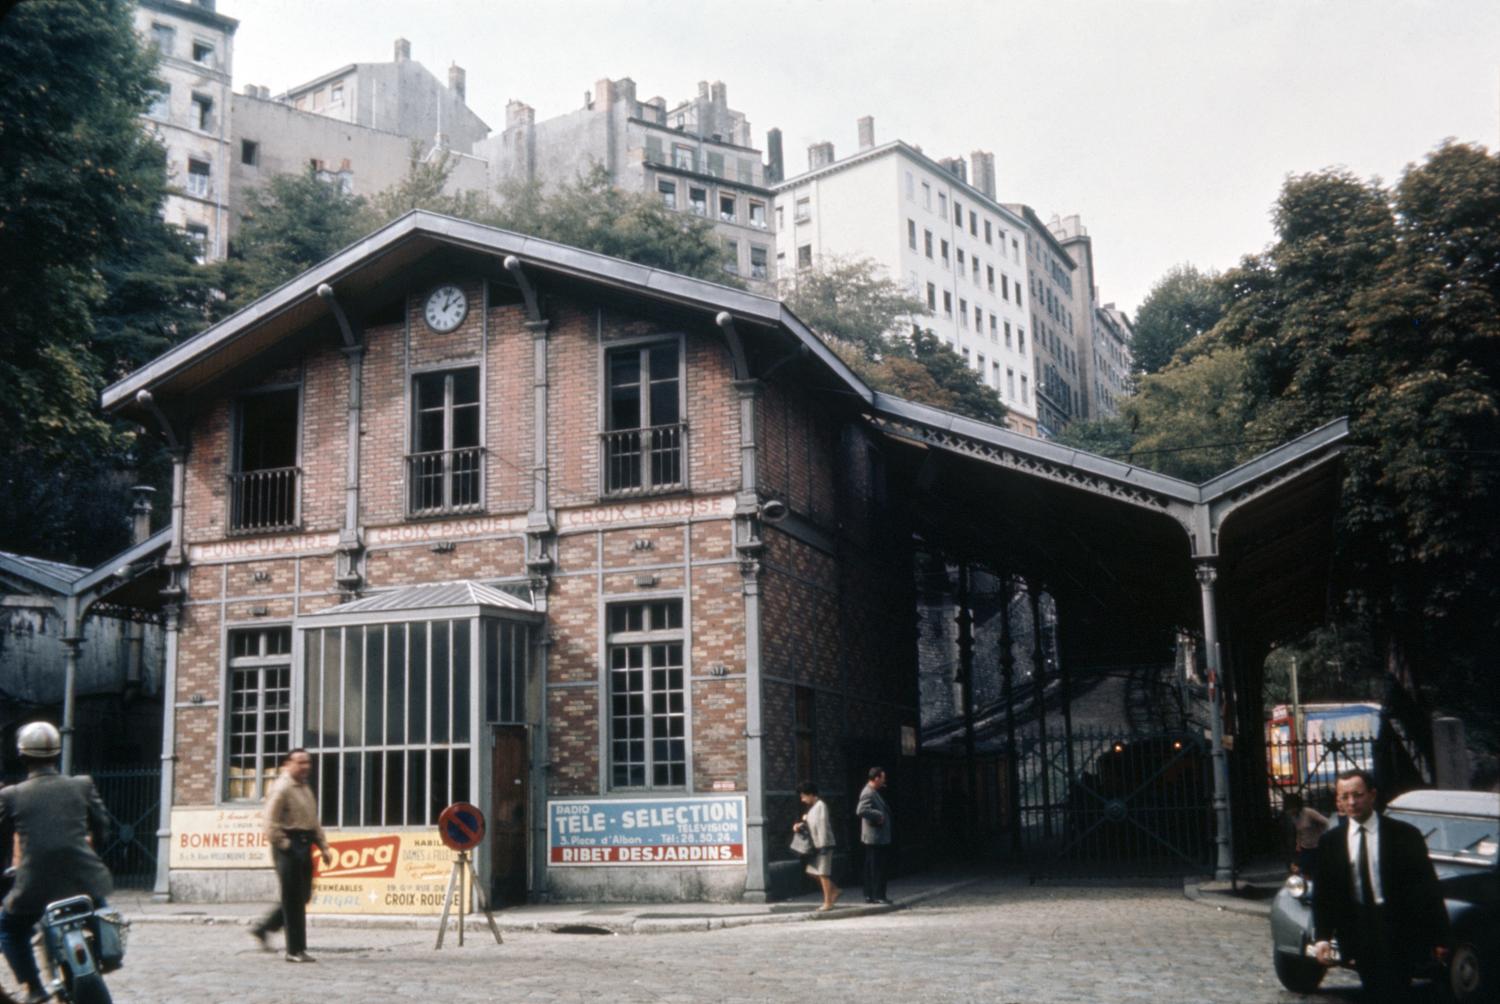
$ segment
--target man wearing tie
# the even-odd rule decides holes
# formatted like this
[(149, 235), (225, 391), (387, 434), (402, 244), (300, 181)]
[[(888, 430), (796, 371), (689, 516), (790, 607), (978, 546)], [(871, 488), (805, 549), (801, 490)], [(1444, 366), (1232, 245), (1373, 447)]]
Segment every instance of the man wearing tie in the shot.
[(1319, 842), (1313, 906), (1317, 961), (1328, 966), (1335, 961), (1330, 939), (1337, 937), (1342, 958), (1353, 965), (1369, 998), (1380, 1002), (1399, 999), (1415, 970), (1431, 958), (1433, 949), (1445, 943), (1447, 915), (1422, 833), (1411, 825), (1375, 813), (1376, 790), (1369, 772), (1353, 769), (1340, 774), (1336, 782), (1336, 805), (1344, 823), (1327, 831)]

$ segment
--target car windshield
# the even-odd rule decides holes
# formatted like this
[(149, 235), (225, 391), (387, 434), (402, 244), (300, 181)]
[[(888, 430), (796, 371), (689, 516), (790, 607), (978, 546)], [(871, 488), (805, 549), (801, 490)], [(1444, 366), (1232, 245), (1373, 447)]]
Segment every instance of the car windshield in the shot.
[(1412, 824), (1422, 831), (1431, 854), (1478, 863), (1495, 863), (1500, 852), (1500, 820), (1485, 817), (1440, 815), (1432, 813), (1402, 812), (1391, 812), (1389, 816)]

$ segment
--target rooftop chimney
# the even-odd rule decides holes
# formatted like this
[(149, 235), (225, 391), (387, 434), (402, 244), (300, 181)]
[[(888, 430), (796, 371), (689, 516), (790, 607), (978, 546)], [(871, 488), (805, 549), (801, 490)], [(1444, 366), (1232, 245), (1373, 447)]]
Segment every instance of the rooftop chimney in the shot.
[(865, 116), (857, 119), (858, 137), (858, 145), (860, 150), (865, 150), (875, 146), (874, 129), (874, 121), (872, 116)]
[(809, 146), (808, 151), (808, 157), (809, 171), (833, 164), (835, 157), (833, 143), (825, 141)]
[(719, 106), (727, 106), (727, 93), (725, 84), (720, 81), (714, 81), (710, 87), (710, 92), (712, 103)]
[(408, 39), (399, 38), (395, 40), (394, 49), (394, 58), (395, 62), (404, 62), (411, 60), (411, 44)]
[(450, 66), (448, 73), (450, 91), (454, 92), (461, 102), (466, 101), (466, 71), (455, 63)]
[(970, 159), (972, 171), (972, 184), (983, 194), (993, 200), (996, 196), (996, 181), (994, 161), (994, 156), (992, 152), (976, 150), (970, 154)]
[(506, 112), (506, 128), (510, 129), (519, 126), (529, 126), (534, 124), (535, 114), (534, 109), (526, 103), (513, 99), (507, 103)]
[(962, 181), (967, 181), (967, 174), (965, 162), (962, 158), (950, 158), (942, 158), (938, 163), (942, 168)]
[(767, 133), (766, 148), (767, 152), (767, 162), (765, 170), (765, 181), (769, 184), (781, 181), (785, 178), (783, 154), (782, 135), (780, 128), (772, 128)]

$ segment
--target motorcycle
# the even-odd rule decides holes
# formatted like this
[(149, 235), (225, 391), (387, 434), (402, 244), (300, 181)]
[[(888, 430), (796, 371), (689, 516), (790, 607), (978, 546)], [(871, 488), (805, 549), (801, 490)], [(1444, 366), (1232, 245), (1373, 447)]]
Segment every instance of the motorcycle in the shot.
[(59, 1000), (73, 1004), (111, 1004), (112, 999), (102, 976), (122, 966), (129, 924), (119, 913), (106, 907), (98, 909), (87, 895), (79, 895), (49, 903), (38, 925), (42, 959), (45, 963), (44, 988)]

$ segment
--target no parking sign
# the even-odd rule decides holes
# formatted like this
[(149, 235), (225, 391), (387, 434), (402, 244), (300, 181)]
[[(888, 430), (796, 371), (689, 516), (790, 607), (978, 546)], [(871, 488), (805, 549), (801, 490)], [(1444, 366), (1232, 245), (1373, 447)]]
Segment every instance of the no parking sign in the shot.
[(485, 834), (485, 820), (481, 809), (469, 803), (459, 802), (450, 805), (441, 812), (438, 822), (439, 836), (443, 843), (452, 850), (462, 852), (472, 850), (480, 844)]

